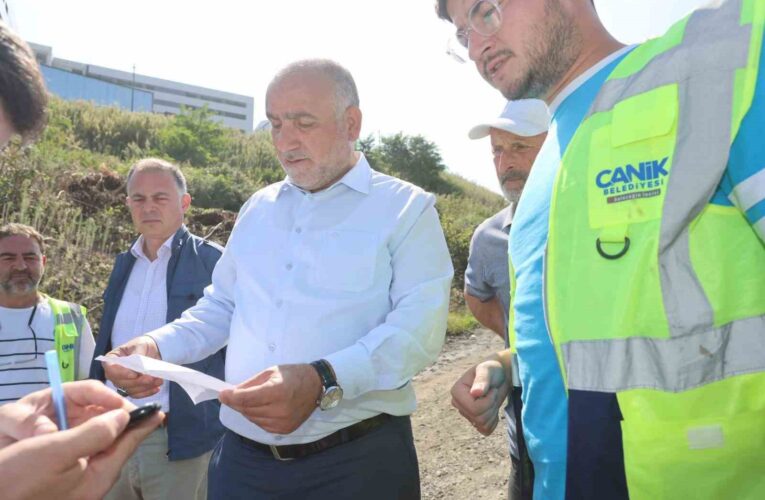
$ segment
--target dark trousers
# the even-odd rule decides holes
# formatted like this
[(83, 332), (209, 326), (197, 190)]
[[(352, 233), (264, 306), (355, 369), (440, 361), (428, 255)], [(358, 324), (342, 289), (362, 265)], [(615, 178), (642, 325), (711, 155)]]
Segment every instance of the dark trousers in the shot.
[(209, 467), (208, 499), (213, 500), (260, 499), (299, 500), (398, 500), (418, 500), (420, 496), (419, 470), (409, 417), (394, 417), (386, 423), (355, 440), (306, 457), (290, 461), (278, 461), (269, 453), (253, 447), (241, 440), (237, 434), (227, 430), (213, 452)]
[[(520, 387), (515, 387), (510, 396), (506, 415), (509, 428), (509, 439), (516, 441), (510, 453), (511, 465), (511, 473), (508, 484), (508, 500), (532, 500), (533, 496), (534, 472), (533, 466), (527, 450), (521, 422), (522, 402), (521, 397), (522, 391)], [(513, 451), (517, 453), (517, 457), (513, 455)]]
[(629, 498), (626, 481), (622, 443), (621, 423), (622, 417), (615, 394), (575, 390), (569, 390), (569, 419), (566, 500), (625, 500)]

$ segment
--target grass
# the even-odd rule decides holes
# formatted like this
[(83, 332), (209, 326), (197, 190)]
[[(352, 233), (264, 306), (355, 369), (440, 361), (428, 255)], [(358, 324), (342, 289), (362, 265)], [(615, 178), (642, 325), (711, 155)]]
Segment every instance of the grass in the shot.
[(447, 335), (457, 335), (469, 333), (481, 326), (469, 311), (456, 309), (458, 310), (449, 311), (447, 323)]

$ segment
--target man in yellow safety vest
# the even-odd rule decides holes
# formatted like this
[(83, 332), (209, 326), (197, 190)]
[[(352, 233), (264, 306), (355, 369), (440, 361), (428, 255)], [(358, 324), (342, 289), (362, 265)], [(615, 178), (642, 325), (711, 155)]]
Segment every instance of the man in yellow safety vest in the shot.
[(590, 0), (437, 0), (437, 13), (457, 26), (456, 38), (483, 77), (508, 99), (543, 98), (551, 108), (552, 123), (516, 212), (510, 236), (512, 306), (509, 332), (511, 349), (468, 371), (452, 390), (456, 407), (481, 430), (496, 425), (496, 414), (508, 391), (512, 354), (516, 354), (523, 390), (523, 426), (535, 472), (534, 498), (559, 499), (764, 498), (765, 494), (765, 309), (765, 144), (760, 137), (765, 121), (765, 75), (761, 70), (765, 0), (722, 0), (681, 20), (663, 36), (635, 47), (624, 47), (606, 32)]
[(17, 400), (33, 391), (45, 388), (49, 385), (45, 369), (44, 352), (54, 349), (58, 352), (60, 376), (64, 382), (87, 378), (95, 344), (85, 313), (84, 307), (43, 295), (37, 290), (43, 275), (46, 262), (43, 237), (34, 228), (21, 224), (11, 223), (0, 227), (0, 404)]

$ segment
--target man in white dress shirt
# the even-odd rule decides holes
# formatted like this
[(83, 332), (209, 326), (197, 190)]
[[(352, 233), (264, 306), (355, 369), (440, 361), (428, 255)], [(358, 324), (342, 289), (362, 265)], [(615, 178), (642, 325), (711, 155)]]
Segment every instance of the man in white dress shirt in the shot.
[[(210, 284), (213, 270), (222, 252), (221, 246), (190, 233), (183, 223), (185, 214), (191, 203), (185, 178), (178, 166), (158, 158), (145, 158), (133, 165), (128, 174), (126, 183), (127, 197), (126, 201), (138, 237), (128, 251), (117, 255), (104, 296), (104, 305), (95, 355), (99, 356), (143, 334), (178, 318), (202, 296), (204, 288)], [(224, 431), (219, 419), (219, 401), (206, 401), (196, 406), (178, 384), (165, 382), (151, 400), (133, 401), (138, 404), (156, 401), (167, 415), (166, 425), (156, 430), (141, 445), (122, 470), (120, 477), (107, 496), (107, 500), (204, 500), (206, 496), (208, 462), (213, 449)], [(219, 378), (224, 376), (225, 351), (220, 350), (188, 367)], [(91, 377), (103, 381), (105, 376), (101, 363), (94, 361), (91, 370)]]
[[(435, 359), (443, 343), (453, 267), (431, 195), (408, 183), (373, 171), (362, 154), (354, 150), (362, 119), (356, 86), (349, 72), (331, 60), (308, 60), (291, 64), (276, 75), (266, 93), (266, 109), (275, 148), (288, 178), (255, 193), (241, 210), (234, 229), (204, 297), (178, 320), (113, 350), (112, 355), (138, 353), (176, 363), (186, 363), (203, 358), (227, 343), (226, 380), (237, 388), (221, 392), (221, 419), (227, 431), (213, 453), (209, 473), (210, 499), (250, 498), (415, 499), (420, 497), (418, 470), (409, 417), (417, 405), (410, 378)], [(153, 395), (162, 381), (108, 364), (106, 376), (136, 397)]]

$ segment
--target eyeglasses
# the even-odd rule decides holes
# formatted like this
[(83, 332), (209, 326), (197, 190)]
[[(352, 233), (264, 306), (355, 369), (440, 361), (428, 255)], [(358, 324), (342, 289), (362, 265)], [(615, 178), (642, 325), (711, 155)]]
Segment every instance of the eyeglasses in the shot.
[(447, 47), (447, 53), (460, 63), (465, 63), (468, 59), (467, 49), (469, 49), (470, 33), (474, 31), (483, 36), (490, 36), (497, 32), (501, 26), (502, 22), (502, 8), (501, 4), (506, 2), (503, 0), (477, 0), (470, 8), (467, 16), (468, 22), (468, 26), (457, 30), (455, 34), (450, 38)]
[[(9, 360), (0, 359), (0, 366), (9, 366), (27, 363), (36, 360), (39, 355), (38, 342), (35, 330), (33, 329), (32, 324), (34, 318), (37, 310), (37, 305), (35, 305), (32, 310), (28, 319), (27, 326), (32, 333), (33, 344), (34, 344), (33, 352), (29, 353), (21, 353), (8, 356)], [(18, 339), (22, 341), (26, 339)]]

